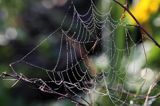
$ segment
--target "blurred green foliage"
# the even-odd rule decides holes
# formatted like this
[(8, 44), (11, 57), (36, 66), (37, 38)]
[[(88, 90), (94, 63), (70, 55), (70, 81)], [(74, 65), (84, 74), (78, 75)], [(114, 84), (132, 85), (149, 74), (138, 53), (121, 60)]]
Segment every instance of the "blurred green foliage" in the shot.
[[(9, 65), (12, 61), (17, 59), (18, 58), (14, 56), (17, 55), (17, 48), (19, 48), (22, 46), (12, 46), (13, 42), (18, 41), (17, 45), (19, 44), (24, 45), (28, 42), (27, 39), (31, 39), (29, 35), (27, 36), (26, 36), (28, 33), (24, 27), (22, 22), (21, 21), (20, 17), (23, 13), (26, 8), (30, 8), (28, 5), (31, 5), (31, 3), (35, 1), (29, 1), (30, 3), (30, 4), (29, 4), (27, 0), (0, 0), (0, 36), (3, 37), (5, 36), (5, 31), (9, 28), (11, 27), (17, 30), (18, 36), (13, 40), (5, 39), (6, 42), (0, 45), (0, 72), (4, 72), (5, 71), (10, 70)], [(71, 106), (75, 105), (73, 103), (64, 101), (60, 102), (55, 102), (51, 100), (47, 101), (47, 103), (42, 101), (34, 101), (33, 103), (27, 104), (25, 99), (21, 96), (16, 96), (16, 97), (12, 95), (12, 88), (6, 84), (6, 81), (1, 80), (0, 83), (0, 106)], [(147, 59), (147, 64), (143, 63), (143, 67), (146, 66), (159, 74), (160, 70), (160, 49), (154, 45), (153, 45), (152, 41), (144, 40), (151, 49), (147, 53), (146, 51)], [(159, 11), (152, 16), (150, 16), (150, 19), (145, 23), (143, 23), (144, 28), (148, 30), (154, 37), (156, 41), (160, 43), (160, 26), (156, 26), (154, 23), (155, 19), (160, 18), (159, 13)], [(124, 28), (117, 28), (119, 29), (115, 31), (115, 41), (118, 48), (124, 48), (125, 42), (125, 33)], [(96, 106), (112, 106), (114, 105), (111, 101), (108, 95), (103, 97), (99, 97), (95, 103), (93, 104)], [(114, 3), (112, 3), (113, 7), (111, 14), (114, 18), (116, 20), (120, 19), (121, 16), (123, 12), (123, 9)], [(118, 69), (122, 62), (123, 52), (117, 51), (113, 49), (111, 52), (113, 53), (115, 52), (117, 53), (113, 60), (116, 60), (112, 61), (114, 66), (115, 61), (117, 62), (117, 57), (118, 59), (118, 64), (116, 64), (115, 68), (114, 70)], [(44, 53), (46, 52), (50, 52), (51, 47), (50, 47), (48, 43), (46, 43), (40, 48), (40, 52)], [(105, 6), (106, 3), (102, 3), (106, 0), (101, 0), (101, 1), (97, 3), (97, 7), (102, 9), (103, 11), (108, 10)], [(119, 74), (122, 78), (124, 74), (120, 74), (122, 73), (123, 73), (125, 68), (123, 66), (119, 73), (113, 74), (115, 73), (110, 73), (112, 76), (115, 75), (114, 77), (119, 77)], [(153, 106), (159, 106), (160, 102), (159, 103), (160, 99), (157, 99), (153, 104)], [(160, 85), (159, 85), (155, 88), (158, 88), (154, 91), (154, 95), (155, 94), (160, 92)], [(46, 58), (51, 58), (50, 55), (55, 55), (51, 53), (48, 56), (46, 53)], [(55, 20), (59, 20), (60, 20), (55, 14)], [(135, 28), (130, 31), (135, 32)], [(27, 72), (26, 70), (29, 70), (24, 67), (26, 69), (24, 70), (23, 71)], [(56, 25), (60, 23), (56, 21)], [(18, 57), (22, 56), (19, 53)], [(23, 51), (26, 48), (22, 48)], [(135, 101), (137, 102), (141, 102), (141, 100), (139, 101)], [(125, 83), (121, 79), (122, 82)], [(38, 12), (38, 7), (37, 10)], [(28, 17), (31, 18), (33, 17)], [(37, 38), (40, 39), (42, 38)], [(27, 47), (26, 50), (28, 49)]]

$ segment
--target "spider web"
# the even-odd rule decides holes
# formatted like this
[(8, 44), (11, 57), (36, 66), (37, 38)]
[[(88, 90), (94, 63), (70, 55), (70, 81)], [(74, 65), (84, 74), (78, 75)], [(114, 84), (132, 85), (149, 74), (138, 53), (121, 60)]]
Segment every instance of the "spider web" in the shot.
[[(129, 70), (129, 62), (133, 60), (138, 47), (145, 51), (143, 45), (140, 45), (142, 39), (136, 40), (135, 34), (130, 31), (131, 26), (127, 26), (127, 24), (121, 20), (116, 21), (112, 18), (111, 14), (112, 8), (109, 9), (108, 12), (104, 12), (97, 8), (94, 2), (90, 0), (90, 6), (84, 13), (80, 13), (72, 0), (60, 27), (41, 41), (29, 52), (20, 59), (10, 64), (13, 72), (13, 76), (23, 81), (31, 83), (38, 89), (44, 92), (56, 94), (60, 96), (65, 98), (70, 99), (78, 104), (83, 105), (89, 105), (93, 103), (96, 99), (98, 97), (108, 96), (114, 105), (129, 105), (131, 98), (130, 96), (134, 97), (127, 88), (125, 82), (128, 78), (125, 70)], [(93, 58), (103, 55), (108, 61), (105, 69), (97, 69)], [(103, 49), (100, 52), (96, 53), (97, 44)], [(125, 33), (123, 36), (119, 37), (118, 30), (122, 31)], [(73, 11), (72, 17), (68, 18), (69, 11)], [(119, 45), (118, 40), (125, 42), (121, 45)], [(101, 62), (106, 62), (104, 57)], [(96, 56), (90, 55), (94, 52)], [(136, 70), (134, 65), (133, 67), (133, 71)], [(65, 27), (66, 23), (70, 27)], [(141, 81), (141, 78), (137, 79)], [(45, 50), (42, 49), (45, 47)], [(39, 61), (39, 57), (41, 58)]]

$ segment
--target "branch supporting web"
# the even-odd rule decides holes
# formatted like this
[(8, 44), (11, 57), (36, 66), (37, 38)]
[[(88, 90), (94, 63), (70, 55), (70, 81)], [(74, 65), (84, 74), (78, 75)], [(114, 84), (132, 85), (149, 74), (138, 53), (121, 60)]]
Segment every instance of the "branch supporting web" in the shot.
[[(129, 76), (125, 73), (131, 69), (132, 71), (136, 70), (134, 66), (129, 64), (129, 61), (133, 60), (137, 50), (143, 49), (145, 54), (143, 44), (141, 45), (142, 40), (141, 38), (137, 40), (135, 34), (130, 32), (132, 28), (133, 30), (133, 26), (129, 26), (121, 20), (116, 21), (111, 17), (112, 8), (104, 12), (97, 8), (94, 2), (90, 0), (90, 6), (85, 13), (80, 13), (77, 8), (74, 2), (71, 1), (70, 5), (62, 22), (60, 27), (41, 41), (28, 53), (18, 60), (10, 64), (13, 73), (12, 77), (33, 84), (38, 89), (44, 92), (56, 94), (60, 97), (63, 97), (71, 100), (78, 104), (83, 105), (89, 106), (94, 103), (97, 97), (102, 97), (107, 96), (111, 100), (113, 104), (118, 105), (129, 105), (131, 100), (130, 96), (135, 96), (132, 94), (127, 89), (125, 81), (129, 79)], [(95, 64), (95, 57), (103, 59), (97, 60), (101, 64), (105, 63), (105, 68), (97, 68)], [(72, 16), (69, 16), (69, 11), (73, 11)], [(118, 34), (118, 32), (124, 32), (123, 36)], [(70, 27), (63, 27), (67, 24)], [(137, 81), (142, 79), (140, 77)], [(98, 48), (99, 52), (96, 52)], [(120, 44), (120, 42), (124, 42)]]

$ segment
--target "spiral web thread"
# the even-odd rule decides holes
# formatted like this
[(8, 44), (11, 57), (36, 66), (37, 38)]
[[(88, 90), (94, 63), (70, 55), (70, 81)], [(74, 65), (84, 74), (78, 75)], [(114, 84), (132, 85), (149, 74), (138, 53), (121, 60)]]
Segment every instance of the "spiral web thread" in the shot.
[[(53, 93), (65, 98), (70, 99), (78, 104), (82, 103), (86, 106), (92, 104), (97, 97), (108, 96), (112, 102), (116, 105), (129, 105), (129, 97), (131, 94), (125, 88), (125, 79), (128, 79), (126, 75), (126, 71), (122, 71), (128, 67), (129, 62), (125, 62), (124, 61), (126, 57), (128, 61), (134, 57), (134, 51), (136, 51), (138, 44), (142, 41), (135, 41), (133, 35), (131, 35), (126, 23), (122, 21), (116, 21), (112, 18), (111, 14), (112, 8), (109, 9), (108, 12), (103, 12), (96, 7), (94, 1), (90, 0), (90, 6), (88, 10), (84, 14), (80, 14), (76, 8), (76, 7), (73, 1), (67, 11), (73, 10), (71, 21), (68, 21), (70, 26), (66, 28), (62, 27), (68, 22), (67, 16), (69, 16), (67, 12), (65, 17), (60, 27), (48, 36), (43, 40), (35, 47), (28, 53), (20, 59), (10, 64), (13, 72), (13, 76), (23, 81), (31, 83), (36, 86), (35, 87), (43, 92)], [(48, 68), (45, 67), (46, 62), (42, 65), (40, 65), (35, 62), (30, 60), (31, 57), (40, 54), (41, 47), (48, 43), (54, 45), (55, 38), (59, 43), (59, 50), (52, 50), (52, 52), (56, 52), (58, 54), (56, 58), (49, 58), (50, 61), (55, 61), (55, 64)], [(99, 43), (103, 46), (102, 53), (108, 57), (108, 62), (107, 69), (101, 70), (96, 73), (92, 72), (93, 70), (94, 64), (91, 64), (92, 58), (89, 54), (93, 52), (98, 43)], [(125, 43), (123, 47), (118, 47), (115, 37), (116, 35), (116, 31), (120, 28), (124, 28), (125, 35), (123, 37)], [(44, 77), (46, 78), (42, 78), (41, 75), (25, 75), (25, 72), (17, 72), (16, 66), (20, 64), (28, 67), (28, 71), (36, 73), (42, 72)], [(92, 45), (89, 49), (86, 45)], [(62, 88), (65, 91), (60, 92)], [(143, 46), (140, 48), (144, 49)], [(46, 54), (49, 55), (50, 53)], [(49, 49), (55, 49), (54, 48)]]

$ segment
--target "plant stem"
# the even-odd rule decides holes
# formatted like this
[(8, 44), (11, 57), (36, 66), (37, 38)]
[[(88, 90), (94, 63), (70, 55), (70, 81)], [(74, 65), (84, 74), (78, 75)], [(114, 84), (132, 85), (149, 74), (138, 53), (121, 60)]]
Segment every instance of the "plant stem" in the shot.
[(155, 40), (154, 39), (151, 34), (147, 32), (144, 28), (139, 22), (136, 18), (131, 12), (128, 8), (128, 7), (125, 6), (118, 1), (117, 0), (113, 0), (113, 1), (127, 11), (128, 14), (134, 19), (137, 24), (146, 35), (153, 41), (156, 46), (160, 48), (160, 44)]

